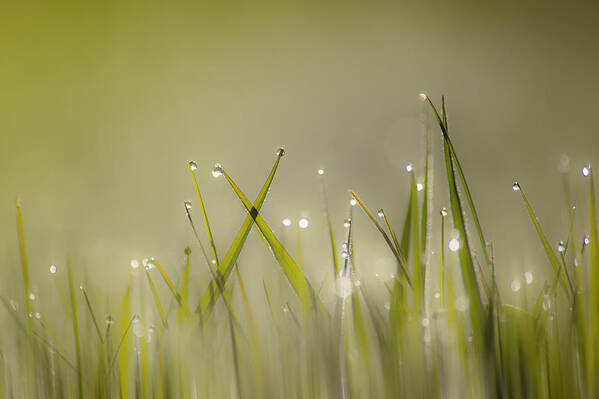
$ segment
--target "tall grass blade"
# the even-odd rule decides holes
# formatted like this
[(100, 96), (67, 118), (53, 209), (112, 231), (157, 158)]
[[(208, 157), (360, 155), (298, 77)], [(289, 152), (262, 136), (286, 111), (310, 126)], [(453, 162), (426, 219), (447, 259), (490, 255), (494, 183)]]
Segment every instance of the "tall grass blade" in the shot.
[(67, 264), (68, 278), (72, 315), (72, 319), (73, 329), (75, 340), (76, 359), (78, 384), (77, 385), (78, 398), (83, 398), (83, 385), (81, 352), (81, 348), (80, 337), (77, 313), (77, 305), (75, 292), (73, 282), (72, 272), (71, 268), (70, 259), (67, 259)]
[(87, 307), (88, 310), (93, 322), (98, 337), (101, 343), (103, 343), (103, 340), (101, 332), (92, 306), (86, 291), (84, 287), (80, 287), (84, 297)]

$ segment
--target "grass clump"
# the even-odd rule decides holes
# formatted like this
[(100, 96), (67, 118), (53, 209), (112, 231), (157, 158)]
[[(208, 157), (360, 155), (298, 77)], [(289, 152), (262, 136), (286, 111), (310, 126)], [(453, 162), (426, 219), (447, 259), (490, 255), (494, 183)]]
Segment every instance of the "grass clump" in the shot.
[[(206, 232), (199, 231), (191, 214), (192, 201), (185, 201), (186, 216), (197, 242), (184, 250), (185, 262), (178, 271), (152, 258), (131, 261), (126, 291), (115, 301), (119, 306), (97, 306), (105, 301), (102, 288), (89, 281), (77, 291), (73, 282), (82, 279), (81, 269), (66, 263), (66, 276), (52, 264), (49, 283), (65, 312), (46, 312), (31, 291), (22, 208), (17, 202), (17, 220), (23, 288), (11, 298), (6, 292), (0, 296), (8, 317), (0, 340), (1, 386), (3, 397), (193, 398), (200, 397), (365, 397), (457, 397), (491, 398), (548, 397), (590, 398), (599, 395), (599, 293), (599, 254), (592, 168), (582, 168), (589, 185), (587, 221), (591, 233), (585, 236), (576, 231), (573, 213), (567, 241), (552, 249), (521, 185), (514, 182), (513, 190), (519, 191), (549, 262), (542, 266), (552, 277), (536, 292), (526, 292), (530, 275), (511, 289), (523, 293), (520, 303), (508, 304), (498, 287), (492, 245), (486, 241), (466, 177), (450, 135), (444, 98), (439, 109), (423, 94), (441, 135), (447, 193), (433, 193), (430, 130), (426, 131), (423, 184), (417, 184), (413, 165), (401, 230), (394, 230), (391, 216), (382, 209), (374, 214), (353, 190), (341, 244), (336, 239), (322, 169), (319, 173), (331, 256), (327, 262), (332, 272), (332, 295), (310, 282), (302, 265), (261, 213), (285, 150), (277, 150), (275, 162), (253, 203), (220, 164), (211, 173), (223, 179), (231, 188), (247, 215), (226, 253), (220, 258), (194, 160), (188, 164)], [(390, 281), (372, 281), (356, 259), (355, 230), (373, 228), (387, 247), (381, 255), (393, 259), (397, 270)], [(253, 227), (280, 267), (280, 271), (258, 276), (260, 301), (252, 300), (246, 277), (256, 277), (251, 265), (240, 264), (240, 254)], [(432, 195), (447, 196), (449, 209), (432, 212)], [(433, 258), (433, 219), (440, 223), (440, 252)], [(205, 291), (192, 276), (192, 271), (209, 279)], [(445, 230), (452, 228), (457, 236), (449, 240)], [(458, 256), (449, 256), (447, 247)]]

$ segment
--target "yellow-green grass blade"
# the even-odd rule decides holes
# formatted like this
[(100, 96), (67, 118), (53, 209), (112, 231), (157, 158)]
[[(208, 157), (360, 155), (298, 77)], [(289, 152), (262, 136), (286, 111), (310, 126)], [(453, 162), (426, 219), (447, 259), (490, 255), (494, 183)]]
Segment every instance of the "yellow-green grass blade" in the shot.
[(589, 178), (589, 224), (590, 228), (589, 259), (589, 276), (590, 282), (589, 287), (589, 307), (590, 337), (592, 337), (588, 350), (591, 355), (589, 360), (588, 373), (587, 378), (590, 385), (589, 390), (591, 395), (597, 394), (599, 389), (596, 382), (599, 372), (599, 355), (597, 354), (599, 347), (596, 340), (599, 335), (599, 238), (597, 234), (597, 230), (594, 182), (592, 169), (588, 167), (589, 171), (588, 180)]
[(184, 267), (183, 282), (182, 281), (181, 295), (183, 303), (188, 307), (189, 305), (189, 287), (190, 265), (190, 261), (191, 249), (187, 247), (185, 251), (186, 258), (186, 262)]
[(406, 263), (405, 256), (395, 248), (390, 238), (365, 204), (357, 195), (354, 191), (350, 191), (351, 194), (370, 219), (372, 221), (383, 237), (385, 241), (400, 265), (401, 269), (405, 276), (407, 280), (409, 285), (412, 286), (412, 281), (410, 277)]
[(189, 168), (200, 205), (204, 222), (205, 224), (212, 252), (213, 257), (216, 261), (217, 265), (219, 264), (219, 259), (218, 257), (215, 243), (210, 225), (207, 213), (205, 206), (199, 187), (191, 161), (189, 164)]
[(163, 326), (166, 327), (168, 326), (167, 319), (165, 314), (154, 283), (148, 270), (145, 270), (145, 274), (146, 276), (151, 289), (156, 307), (162, 322)]
[(181, 295), (164, 269), (156, 259), (151, 260), (159, 271), (163, 279), (167, 285), (173, 296), (179, 305), (183, 310), (185, 315), (188, 316), (191, 314), (188, 307), (183, 303)]
[(77, 386), (78, 392), (78, 398), (83, 398), (83, 381), (81, 353), (81, 347), (79, 329), (77, 313), (77, 304), (75, 292), (73, 283), (72, 272), (71, 268), (70, 259), (67, 259), (67, 269), (69, 288), (71, 304), (72, 316), (72, 321), (75, 340), (76, 361), (77, 369), (77, 376), (78, 382)]
[(25, 301), (25, 305), (27, 328), (28, 333), (31, 333), (31, 320), (27, 316), (31, 313), (30, 292), (29, 271), (27, 254), (25, 240), (22, 214), (20, 201), (18, 199), (16, 203), (17, 217), (17, 222), (19, 243), (21, 260), (21, 265), (24, 288)]
[[(123, 349), (123, 345), (128, 346), (126, 345), (128, 333), (134, 320), (137, 316), (138, 315), (133, 315), (129, 320), (123, 331), (122, 335), (116, 350), (110, 363), (113, 366), (117, 358)], [(123, 372), (121, 369), (121, 373)]]
[(418, 207), (417, 188), (415, 178), (412, 172), (411, 181), (411, 186), (410, 190), (411, 194), (411, 198), (410, 202), (412, 209), (411, 208), (412, 220), (412, 237), (415, 237), (412, 241), (412, 255), (414, 284), (413, 289), (414, 307), (414, 313), (419, 317), (423, 310), (424, 298), (424, 269), (420, 259), (421, 250), (420, 243), (421, 243), (419, 229)]
[[(557, 273), (560, 268), (560, 263), (557, 257), (553, 251), (541, 227), (540, 223), (533, 210), (526, 196), (522, 187), (519, 183), (513, 183), (518, 185), (516, 187), (520, 193), (535, 229), (540, 240), (546, 255), (555, 273)], [(570, 297), (570, 292), (568, 284), (564, 276), (560, 280), (563, 289), (566, 295)]]
[(87, 292), (83, 286), (80, 286), (81, 290), (83, 294), (87, 307), (88, 310), (93, 322), (98, 337), (101, 343), (103, 343), (103, 340), (101, 332), (94, 312), (91, 303), (87, 294)]
[(246, 210), (253, 219), (268, 243), (275, 257), (281, 266), (289, 282), (297, 294), (299, 299), (305, 311), (311, 308), (314, 297), (313, 291), (306, 277), (293, 259), (281, 244), (255, 207), (251, 204), (247, 198), (226, 172), (222, 171), (224, 176), (242, 203)]
[(454, 162), (455, 169), (462, 185), (463, 189), (473, 220), (487, 265), (491, 264), (487, 249), (487, 245), (475, 206), (462, 168), (448, 133), (447, 115), (445, 109), (445, 102), (443, 97), (443, 115), (441, 119), (438, 112), (431, 100), (427, 96), (427, 101), (433, 110), (436, 118), (442, 131), (444, 142), (449, 147), (449, 151)]
[(131, 323), (126, 324), (130, 317), (131, 297), (131, 291), (133, 274), (129, 273), (128, 285), (122, 302), (122, 313), (121, 317), (122, 323), (122, 338), (118, 345), (116, 353), (114, 355), (114, 359), (109, 364), (108, 372), (112, 371), (114, 360), (118, 359), (118, 366), (120, 386), (119, 387), (124, 398), (129, 398), (129, 341), (126, 337)]
[(334, 278), (337, 278), (340, 274), (339, 264), (336, 246), (332, 224), (329, 211), (328, 200), (325, 183), (324, 182), (324, 176), (320, 175), (321, 190), (324, 206), (325, 216), (327, 221), (327, 225), (328, 229), (331, 246), (332, 257), (333, 265)]
[[(220, 275), (225, 283), (233, 269), (233, 267), (244, 245), (248, 235), (254, 222), (252, 217), (248, 214), (242, 226), (227, 252), (219, 264), (218, 269)], [(218, 290), (218, 284), (216, 280), (212, 279), (208, 287), (202, 296), (200, 302), (194, 312), (201, 314), (201, 318), (204, 319), (209, 315), (215, 302), (215, 295), (220, 295), (220, 290)], [(254, 203), (255, 209), (260, 210), (266, 198), (269, 189), (271, 185), (278, 167), (282, 153), (278, 153), (275, 163), (266, 180)]]

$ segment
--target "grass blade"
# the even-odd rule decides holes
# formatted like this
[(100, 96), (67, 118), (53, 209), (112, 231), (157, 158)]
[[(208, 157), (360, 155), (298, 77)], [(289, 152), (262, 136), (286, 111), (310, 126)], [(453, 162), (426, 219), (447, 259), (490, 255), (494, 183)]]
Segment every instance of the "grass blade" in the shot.
[(358, 203), (370, 219), (375, 225), (385, 240), (385, 241), (391, 250), (393, 254), (399, 263), (401, 269), (407, 280), (409, 285), (412, 286), (412, 281), (410, 277), (406, 263), (405, 256), (395, 248), (393, 244), (386, 233), (382, 227), (375, 218), (363, 201), (352, 191), (350, 191), (351, 195), (355, 198)]
[(89, 312), (96, 330), (99, 339), (102, 344), (103, 340), (101, 332), (92, 306), (86, 291), (84, 287), (80, 287), (82, 292)]
[(78, 398), (83, 398), (83, 383), (82, 372), (81, 351), (81, 347), (79, 329), (77, 313), (77, 306), (76, 297), (73, 284), (72, 272), (70, 263), (70, 259), (67, 259), (67, 265), (69, 289), (70, 295), (72, 315), (72, 321), (75, 340), (76, 360), (77, 370), (78, 386)]

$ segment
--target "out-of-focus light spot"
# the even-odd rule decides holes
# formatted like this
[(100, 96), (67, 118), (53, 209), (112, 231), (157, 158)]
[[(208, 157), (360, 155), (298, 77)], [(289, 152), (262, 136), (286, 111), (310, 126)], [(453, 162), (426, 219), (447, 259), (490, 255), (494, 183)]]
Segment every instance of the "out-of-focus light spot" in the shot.
[(284, 218), (281, 223), (285, 227), (291, 227), (292, 223), (291, 219), (287, 218)]
[(298, 226), (302, 229), (306, 229), (308, 228), (310, 223), (308, 219), (306, 218), (301, 218), (298, 222)]
[(457, 238), (453, 238), (449, 241), (448, 245), (449, 249), (453, 252), (455, 252), (459, 250), (460, 246), (460, 242)]

